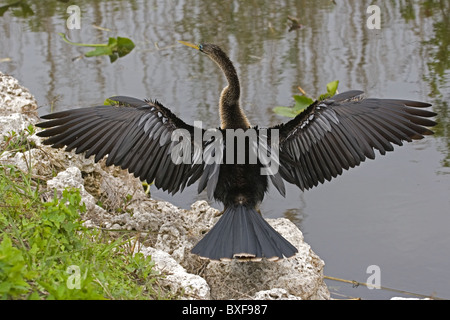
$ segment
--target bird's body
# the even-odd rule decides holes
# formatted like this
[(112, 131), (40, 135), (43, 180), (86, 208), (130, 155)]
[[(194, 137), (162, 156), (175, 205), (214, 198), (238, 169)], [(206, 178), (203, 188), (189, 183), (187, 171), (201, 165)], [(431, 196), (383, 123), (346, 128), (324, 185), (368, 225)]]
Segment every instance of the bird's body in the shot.
[[(67, 150), (76, 149), (77, 153), (85, 152), (86, 158), (95, 154), (95, 162), (108, 155), (106, 165), (116, 165), (128, 170), (141, 180), (154, 181), (155, 186), (173, 194), (198, 181), (199, 193), (206, 188), (209, 196), (224, 204), (224, 212), (218, 222), (191, 251), (203, 258), (221, 260), (234, 258), (256, 260), (264, 258), (275, 260), (292, 256), (298, 251), (268, 224), (256, 210), (271, 182), (283, 196), (285, 191), (284, 181), (297, 185), (303, 191), (340, 175), (343, 171), (358, 165), (367, 158), (374, 159), (376, 149), (382, 154), (393, 149), (392, 143), (402, 146), (402, 141), (411, 141), (433, 133), (425, 126), (432, 126), (436, 123), (426, 118), (434, 116), (433, 112), (424, 110), (429, 104), (415, 101), (384, 99), (362, 99), (362, 91), (350, 91), (339, 94), (325, 101), (317, 101), (296, 117), (286, 123), (268, 128), (252, 127), (239, 104), (240, 90), (239, 80), (235, 69), (228, 57), (218, 46), (211, 44), (194, 45), (181, 42), (206, 54), (221, 68), (228, 82), (221, 94), (219, 102), (220, 125), (219, 132), (225, 135), (230, 132), (255, 133), (259, 147), (266, 151), (273, 162), (269, 164), (258, 157), (257, 162), (251, 162), (251, 138), (241, 145), (232, 144), (226, 139), (217, 147), (218, 138), (203, 139), (200, 146), (194, 142), (195, 129), (181, 120), (158, 102), (125, 97), (112, 97), (113, 105), (64, 111), (43, 116), (50, 120), (37, 125), (48, 129), (37, 135), (49, 138), (44, 142), (58, 148), (67, 146)], [(174, 151), (183, 143), (190, 151), (185, 162), (173, 161)], [(196, 150), (211, 150), (215, 146), (214, 152), (200, 161)], [(207, 161), (218, 154), (222, 154), (222, 159), (226, 159), (229, 154), (232, 161)], [(174, 140), (173, 136), (180, 129), (187, 133), (182, 140)], [(243, 163), (238, 161), (239, 156), (245, 154)], [(270, 166), (275, 163), (275, 170)]]

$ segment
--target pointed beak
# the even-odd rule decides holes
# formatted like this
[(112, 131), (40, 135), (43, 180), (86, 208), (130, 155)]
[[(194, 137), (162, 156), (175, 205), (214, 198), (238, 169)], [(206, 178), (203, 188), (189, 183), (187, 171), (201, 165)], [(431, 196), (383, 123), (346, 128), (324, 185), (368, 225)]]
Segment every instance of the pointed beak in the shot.
[(199, 46), (185, 41), (182, 41), (178, 40), (178, 42), (182, 44), (198, 50), (199, 50)]

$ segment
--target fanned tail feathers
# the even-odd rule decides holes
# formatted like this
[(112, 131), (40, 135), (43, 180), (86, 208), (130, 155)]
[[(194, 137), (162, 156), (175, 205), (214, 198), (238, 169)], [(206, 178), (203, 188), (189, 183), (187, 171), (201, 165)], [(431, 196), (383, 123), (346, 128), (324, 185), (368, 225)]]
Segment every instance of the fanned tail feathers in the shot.
[(270, 226), (256, 210), (242, 205), (235, 205), (227, 208), (219, 220), (214, 226), (192, 250), (192, 253), (196, 254), (203, 258), (207, 258), (213, 260), (230, 260), (234, 258), (241, 260), (253, 260), (257, 261), (263, 258), (270, 260), (277, 260), (295, 255), (297, 249)]

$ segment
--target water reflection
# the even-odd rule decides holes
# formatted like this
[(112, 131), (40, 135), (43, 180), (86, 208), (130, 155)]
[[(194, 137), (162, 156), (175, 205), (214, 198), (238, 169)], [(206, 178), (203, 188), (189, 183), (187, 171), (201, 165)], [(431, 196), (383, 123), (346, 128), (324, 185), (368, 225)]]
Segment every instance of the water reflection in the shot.
[(448, 104), (450, 97), (449, 73), (450, 67), (450, 2), (441, 0), (439, 1), (422, 1), (421, 8), (425, 16), (434, 18), (433, 27), (433, 35), (428, 39), (423, 42), (430, 56), (428, 63), (428, 73), (424, 75), (424, 79), (429, 83), (430, 91), (429, 96), (433, 99), (434, 105), (434, 109), (438, 114), (436, 118), (438, 124), (434, 129), (436, 136), (442, 138), (442, 144), (441, 148), (446, 156), (442, 161), (443, 167), (450, 167), (450, 124)]

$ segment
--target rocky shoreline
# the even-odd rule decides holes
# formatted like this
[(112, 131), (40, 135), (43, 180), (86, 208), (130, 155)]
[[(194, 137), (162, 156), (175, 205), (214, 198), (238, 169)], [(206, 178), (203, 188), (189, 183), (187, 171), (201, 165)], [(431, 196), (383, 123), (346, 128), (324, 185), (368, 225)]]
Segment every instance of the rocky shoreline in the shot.
[[(184, 291), (183, 299), (330, 299), (330, 294), (324, 280), (323, 271), (324, 263), (304, 240), (301, 231), (290, 221), (283, 218), (267, 220), (273, 227), (297, 248), (299, 252), (292, 258), (274, 262), (267, 261), (257, 262), (220, 262), (203, 260), (190, 253), (190, 250), (218, 219), (219, 212), (204, 201), (196, 201), (189, 210), (181, 209), (167, 202), (151, 199), (144, 191), (140, 181), (126, 171), (113, 167), (106, 167), (104, 160), (94, 164), (93, 157), (86, 159), (82, 155), (51, 148), (42, 144), (41, 139), (34, 135), (28, 138), (33, 148), (24, 152), (5, 152), (0, 155), (0, 165), (12, 164), (46, 182), (48, 198), (53, 196), (55, 188), (60, 194), (67, 186), (79, 189), (87, 209), (82, 218), (87, 226), (110, 229), (137, 230), (135, 251), (150, 255), (156, 269), (167, 274), (161, 281), (162, 285), (174, 292)], [(0, 140), (11, 131), (21, 132), (31, 124), (38, 123), (37, 103), (31, 93), (14, 78), (0, 72)], [(122, 213), (117, 213), (116, 207), (123, 206), (124, 199), (127, 199), (126, 208)]]

